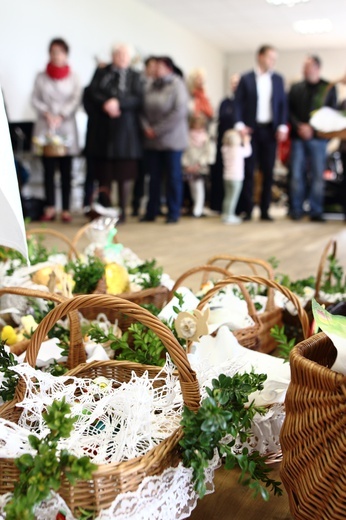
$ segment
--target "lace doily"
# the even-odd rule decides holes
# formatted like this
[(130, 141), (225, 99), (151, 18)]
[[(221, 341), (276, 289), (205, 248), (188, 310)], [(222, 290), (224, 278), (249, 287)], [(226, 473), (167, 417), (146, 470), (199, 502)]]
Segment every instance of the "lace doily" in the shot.
[[(20, 405), (23, 409), (17, 426), (13, 427), (13, 434), (9, 439), (8, 426), (0, 429), (0, 455), (8, 458), (9, 447), (6, 443), (13, 443), (18, 446), (18, 451), (22, 450), (24, 433), (44, 436), (47, 430), (42, 414), (54, 400), (60, 401), (64, 398), (71, 406), (71, 415), (77, 418), (72, 432), (69, 438), (61, 440), (60, 447), (80, 458), (87, 454), (93, 462), (98, 464), (115, 463), (141, 456), (174, 432), (179, 426), (181, 416), (182, 402), (180, 391), (177, 385), (177, 377), (173, 374), (175, 367), (168, 357), (165, 367), (154, 378), (150, 379), (147, 371), (140, 377), (133, 372), (130, 381), (126, 383), (101, 378), (102, 381), (63, 376), (55, 377), (48, 373), (36, 370), (26, 364), (17, 365), (12, 369), (23, 377), (26, 383), (26, 394)], [(0, 426), (4, 422), (0, 418)], [(178, 391), (179, 398), (175, 399)]]
[[(153, 520), (181, 520), (189, 517), (192, 511), (196, 507), (198, 496), (193, 488), (192, 477), (192, 470), (185, 468), (181, 463), (175, 468), (167, 468), (160, 476), (146, 477), (136, 491), (124, 493), (117, 496), (110, 508), (101, 512), (95, 520)], [(37, 520), (56, 520), (56, 516), (59, 511), (63, 511), (66, 515), (66, 520), (75, 520), (63, 499), (53, 492), (50, 497), (35, 508), (35, 516)], [(215, 454), (208, 467), (205, 471), (207, 494), (214, 493), (213, 479), (215, 470), (221, 465), (219, 457)], [(3, 509), (12, 496), (9, 494), (0, 496), (0, 520), (4, 520), (6, 516)]]

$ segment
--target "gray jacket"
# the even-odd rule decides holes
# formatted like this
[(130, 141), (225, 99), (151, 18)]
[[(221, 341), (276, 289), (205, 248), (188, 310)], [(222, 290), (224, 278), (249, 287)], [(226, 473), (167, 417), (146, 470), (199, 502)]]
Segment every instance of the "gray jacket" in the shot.
[(56, 133), (66, 138), (69, 144), (69, 155), (77, 155), (79, 152), (75, 114), (81, 102), (81, 89), (78, 78), (74, 73), (70, 73), (66, 78), (59, 80), (55, 80), (49, 77), (44, 71), (37, 75), (35, 82), (31, 100), (38, 117), (34, 127), (33, 136), (39, 138), (45, 137), (49, 130), (44, 114), (45, 112), (49, 112), (55, 115), (60, 115), (64, 118), (62, 123)]
[(169, 150), (182, 151), (188, 146), (188, 102), (189, 98), (186, 86), (183, 80), (179, 77), (175, 75), (171, 75), (161, 80), (157, 80), (147, 84), (144, 96), (144, 105), (142, 122), (144, 127), (150, 127), (155, 131), (157, 138), (144, 140), (146, 149), (163, 150)]

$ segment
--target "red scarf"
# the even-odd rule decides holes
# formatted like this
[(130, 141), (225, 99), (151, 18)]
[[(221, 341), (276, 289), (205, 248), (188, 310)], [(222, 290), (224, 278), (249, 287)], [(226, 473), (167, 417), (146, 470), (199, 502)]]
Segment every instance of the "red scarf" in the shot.
[(192, 95), (194, 102), (194, 115), (198, 115), (202, 113), (204, 115), (208, 118), (211, 119), (213, 116), (213, 109), (211, 105), (209, 100), (205, 94), (203, 88), (198, 88), (200, 89), (195, 89), (192, 94)]
[(50, 62), (49, 62), (46, 68), (46, 72), (49, 77), (55, 80), (60, 80), (66, 78), (70, 73), (70, 67), (67, 65), (60, 67), (55, 65)]

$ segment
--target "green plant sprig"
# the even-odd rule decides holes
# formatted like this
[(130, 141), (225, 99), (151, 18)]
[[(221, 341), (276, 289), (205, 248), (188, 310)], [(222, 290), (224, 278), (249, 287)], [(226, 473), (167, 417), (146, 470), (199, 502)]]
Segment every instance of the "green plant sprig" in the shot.
[(93, 471), (97, 468), (87, 456), (79, 458), (70, 454), (65, 450), (58, 451), (58, 441), (69, 436), (77, 417), (70, 417), (71, 408), (64, 398), (59, 402), (55, 400), (43, 415), (43, 417), (50, 432), (42, 439), (30, 434), (28, 438), (31, 447), (36, 451), (36, 455), (26, 454), (22, 455), (14, 461), (20, 472), (19, 480), (15, 487), (11, 500), (6, 504), (5, 509), (7, 520), (34, 520), (34, 507), (45, 499), (51, 491), (59, 491), (62, 473), (72, 485), (79, 479), (90, 479)]
[(129, 274), (145, 274), (145, 277), (139, 277), (138, 281), (138, 285), (139, 285), (144, 289), (158, 287), (161, 283), (161, 279), (163, 272), (163, 268), (156, 265), (156, 260), (154, 259), (150, 261), (148, 259), (141, 264), (133, 268), (128, 268)]
[(0, 372), (3, 373), (3, 379), (2, 383), (0, 387), (0, 396), (4, 402), (12, 400), (14, 397), (19, 377), (17, 373), (10, 369), (10, 367), (16, 366), (18, 363), (11, 352), (8, 353), (5, 348), (6, 344), (6, 341), (0, 340)]
[(324, 279), (323, 283), (321, 287), (322, 291), (330, 294), (341, 293), (346, 293), (346, 277), (344, 273), (343, 268), (340, 264), (337, 258), (332, 255), (328, 256), (328, 265), (327, 269), (324, 274)]
[(105, 333), (97, 324), (92, 326), (89, 330), (88, 335), (95, 341), (99, 343), (109, 343), (110, 348), (117, 352), (117, 359), (122, 360), (126, 360), (148, 365), (162, 366), (166, 363), (163, 354), (165, 347), (157, 335), (151, 329), (140, 323), (133, 323), (128, 329), (120, 338), (116, 337), (112, 331)]
[(285, 360), (285, 362), (288, 362), (290, 353), (296, 343), (296, 339), (294, 337), (289, 341), (285, 332), (285, 326), (280, 327), (279, 325), (276, 325), (270, 329), (270, 335), (274, 338), (277, 343), (277, 347), (279, 352), (279, 356)]
[[(263, 383), (268, 377), (264, 374), (244, 373), (246, 374), (236, 374), (232, 377), (222, 374), (216, 379), (212, 379), (212, 388), (206, 388), (208, 396), (202, 402), (199, 409), (196, 413), (184, 406), (181, 424), (183, 428), (184, 435), (180, 443), (183, 453), (183, 466), (192, 468), (195, 489), (201, 498), (206, 494), (205, 478), (205, 470), (213, 456), (216, 448), (220, 456), (225, 456), (226, 468), (231, 469), (237, 465), (241, 468), (240, 482), (250, 487), (257, 496), (258, 492), (267, 501), (269, 497), (268, 488), (276, 495), (282, 494), (280, 483), (269, 478), (268, 474), (270, 470), (265, 464), (265, 458), (257, 452), (250, 454), (245, 447), (240, 454), (236, 454), (232, 451), (238, 437), (242, 443), (246, 441), (250, 435), (251, 424), (256, 413), (265, 414), (265, 409), (255, 406), (253, 402), (247, 405), (249, 395), (254, 391), (263, 389)], [(224, 439), (229, 434), (233, 439), (225, 444)], [(264, 488), (260, 482), (264, 484)]]
[(105, 274), (105, 266), (100, 258), (89, 256), (86, 263), (79, 259), (68, 262), (65, 267), (65, 271), (72, 274), (75, 285), (73, 291), (74, 294), (88, 294), (94, 291), (99, 281)]
[[(106, 334), (98, 324), (94, 324), (89, 328), (88, 333), (91, 339), (101, 344), (106, 343), (117, 353), (117, 359), (130, 361), (157, 366), (163, 366), (165, 363), (165, 356), (163, 355), (166, 349), (159, 337), (151, 329), (140, 323), (135, 323), (130, 325), (127, 331), (119, 338), (110, 330)], [(171, 331), (181, 345), (185, 346), (186, 340), (177, 336), (173, 320), (169, 321), (161, 320)], [(178, 300), (177, 306), (173, 306), (173, 311), (177, 314), (181, 311), (184, 300), (182, 294), (174, 293)]]

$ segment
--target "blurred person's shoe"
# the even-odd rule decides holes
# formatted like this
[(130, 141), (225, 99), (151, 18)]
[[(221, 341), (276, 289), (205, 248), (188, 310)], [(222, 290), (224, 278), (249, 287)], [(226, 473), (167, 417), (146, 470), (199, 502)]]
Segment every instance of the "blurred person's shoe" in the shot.
[(48, 222), (55, 221), (56, 219), (56, 213), (54, 208), (47, 208), (42, 216), (41, 215), (40, 221), (44, 222)]
[(178, 219), (176, 218), (171, 217), (167, 217), (166, 222), (166, 224), (169, 224), (178, 223)]
[(155, 221), (155, 217), (151, 217), (147, 215), (145, 215), (138, 220), (141, 222), (153, 222)]
[(70, 213), (66, 211), (64, 211), (63, 213), (62, 211), (61, 217), (61, 221), (64, 223), (70, 223), (72, 221), (72, 217)]
[(326, 221), (326, 219), (322, 216), (324, 215), (318, 214), (316, 215), (311, 215), (310, 220), (312, 222), (316, 222), (325, 223)]
[(275, 220), (267, 213), (263, 214), (262, 213), (260, 220), (263, 221), (272, 222)]
[(225, 216), (222, 218), (222, 222), (227, 225), (237, 225), (242, 223), (243, 221), (243, 219), (235, 215), (230, 215), (232, 216)]

